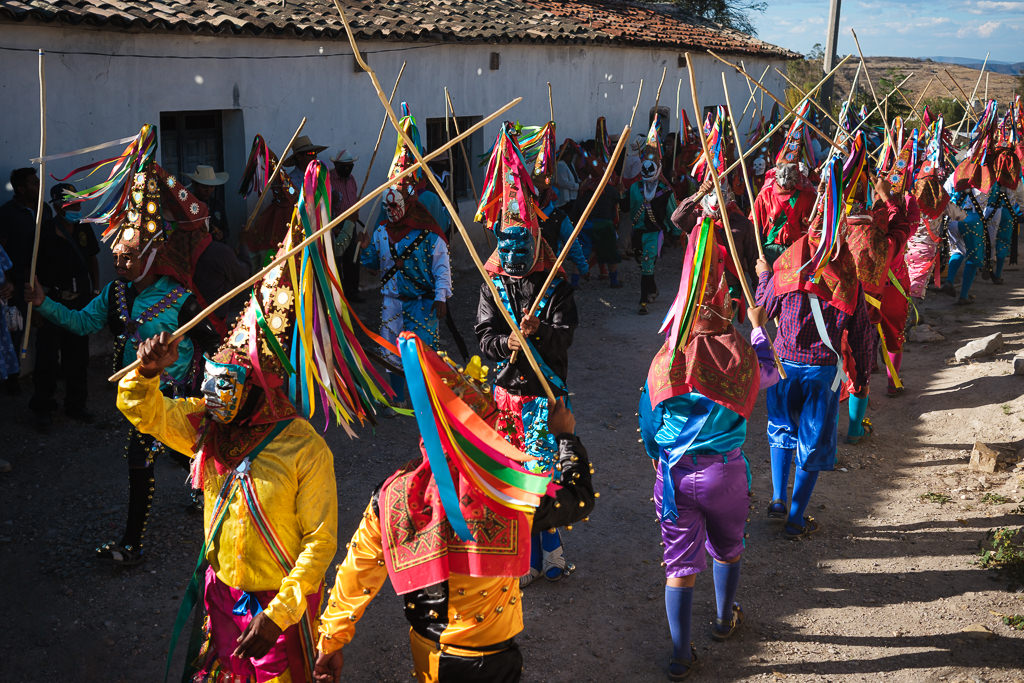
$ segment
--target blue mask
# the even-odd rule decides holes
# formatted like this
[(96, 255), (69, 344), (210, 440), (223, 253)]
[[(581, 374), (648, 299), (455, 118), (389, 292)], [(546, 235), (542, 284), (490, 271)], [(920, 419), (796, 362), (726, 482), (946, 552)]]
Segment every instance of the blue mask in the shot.
[(532, 234), (525, 226), (518, 225), (509, 227), (503, 230), (496, 229), (498, 255), (501, 267), (509, 275), (513, 277), (523, 277), (529, 273), (536, 260), (536, 244)]
[(215, 421), (223, 423), (231, 422), (238, 413), (246, 394), (245, 383), (247, 376), (247, 368), (241, 365), (226, 363), (219, 363), (206, 356), (204, 377), (201, 387), (202, 394), (206, 401), (206, 409)]
[(64, 212), (64, 217), (67, 221), (72, 222), (76, 222), (80, 221), (82, 215), (81, 211), (71, 211), (69, 210)]

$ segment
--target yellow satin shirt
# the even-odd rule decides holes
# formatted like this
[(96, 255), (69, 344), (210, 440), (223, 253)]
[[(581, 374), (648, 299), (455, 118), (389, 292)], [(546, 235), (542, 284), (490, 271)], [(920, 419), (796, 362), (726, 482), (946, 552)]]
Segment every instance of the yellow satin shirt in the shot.
[[(219, 579), (229, 586), (248, 591), (278, 591), (264, 612), (283, 630), (298, 622), (306, 609), (306, 596), (317, 592), (336, 552), (337, 540), (337, 495), (332, 453), (323, 439), (306, 420), (297, 417), (253, 459), (250, 473), (259, 501), (282, 543), (296, 561), (295, 566), (286, 576), (256, 530), (240, 491), (235, 493), (217, 539), (207, 551), (206, 557)], [(192, 458), (197, 435), (187, 416), (206, 409), (203, 398), (169, 399), (160, 394), (159, 378), (146, 378), (134, 370), (121, 380), (118, 387), (117, 407), (139, 431), (153, 436), (169, 447)], [(227, 475), (217, 474), (211, 458), (204, 473), (204, 527), (208, 532), (215, 503)]]
[[(379, 520), (370, 503), (364, 512), (362, 522), (352, 538), (345, 558), (340, 567), (320, 622), (319, 650), (325, 654), (337, 651), (353, 639), (356, 624), (371, 601), (383, 585), (388, 576), (384, 561)], [(523, 630), (522, 597), (518, 577), (473, 577), (453, 573), (449, 580), (448, 626), (440, 637), (441, 646), (462, 646), (482, 648), (511, 638)]]

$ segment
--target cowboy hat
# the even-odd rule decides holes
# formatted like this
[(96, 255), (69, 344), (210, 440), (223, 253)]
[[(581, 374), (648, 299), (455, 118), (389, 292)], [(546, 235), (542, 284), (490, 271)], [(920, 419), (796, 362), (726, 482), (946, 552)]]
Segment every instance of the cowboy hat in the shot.
[(358, 157), (354, 157), (345, 149), (341, 149), (331, 160), (332, 163), (347, 164), (352, 164), (358, 161)]
[(295, 164), (295, 155), (306, 153), (318, 153), (328, 148), (327, 146), (317, 145), (313, 144), (308, 136), (302, 135), (296, 138), (292, 148), (292, 153), (285, 159), (284, 164), (290, 166)]
[(228, 172), (215, 172), (212, 166), (206, 165), (197, 165), (194, 173), (186, 173), (183, 175), (196, 183), (208, 186), (217, 186), (225, 184), (229, 178)]

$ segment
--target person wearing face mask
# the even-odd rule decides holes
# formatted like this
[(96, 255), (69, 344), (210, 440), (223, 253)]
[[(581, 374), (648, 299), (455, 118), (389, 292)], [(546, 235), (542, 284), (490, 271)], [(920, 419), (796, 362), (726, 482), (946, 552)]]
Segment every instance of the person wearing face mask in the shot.
[[(360, 264), (356, 258), (356, 250), (363, 228), (358, 212), (344, 222), (335, 232), (335, 244), (344, 292), (347, 299), (354, 303), (360, 303), (364, 300), (359, 293), (359, 272)], [(330, 172), (330, 185), (332, 192), (332, 219), (347, 211), (359, 198), (357, 183), (352, 174), (357, 157), (343, 149), (331, 159), (333, 167)]]
[[(105, 326), (114, 334), (113, 367), (114, 372), (133, 361), (143, 339), (179, 328), (201, 310), (190, 290), (192, 254), (212, 239), (201, 228), (207, 219), (196, 198), (154, 162), (149, 162), (140, 173), (124, 178), (124, 188), (112, 187), (111, 191), (124, 191), (128, 196), (128, 206), (109, 217), (112, 227), (105, 233), (111, 240), (117, 277), (78, 311), (47, 296), (37, 278), (34, 286), (25, 286), (25, 298), (33, 303), (40, 318), (75, 335), (95, 334)], [(130, 427), (123, 452), (128, 462), (128, 517), (121, 541), (110, 541), (96, 548), (96, 558), (127, 567), (144, 561), (143, 542), (155, 487), (154, 460), (162, 448), (154, 439)], [(168, 395), (185, 395), (194, 392), (196, 351), (214, 347), (218, 335), (207, 325), (199, 325), (181, 341), (179, 357), (162, 372), (156, 385)], [(137, 163), (133, 156), (125, 163)]]
[[(415, 188), (422, 171), (418, 171), (393, 184), (382, 196), (382, 220), (371, 236), (363, 234), (362, 266), (380, 273), (382, 298), (381, 321), (381, 336), (393, 345), (402, 330), (412, 331), (435, 349), (440, 347), (439, 321), (447, 316), (447, 301), (453, 294), (451, 269), (446, 238), (441, 228), (417, 197)], [(393, 178), (415, 162), (415, 158), (400, 139), (389, 172), (389, 178)], [(391, 384), (396, 393), (396, 403), (401, 407), (407, 406), (404, 377), (396, 373), (389, 373)], [(409, 138), (419, 147), (419, 135), (414, 118), (407, 114), (399, 121)], [(395, 365), (399, 358), (385, 348), (384, 355)]]
[(682, 232), (669, 220), (677, 206), (673, 192), (662, 176), (662, 157), (661, 144), (658, 137), (657, 117), (648, 132), (644, 149), (641, 153), (641, 179), (630, 188), (629, 199), (632, 222), (634, 251), (641, 271), (639, 314), (644, 315), (648, 313), (647, 305), (655, 300), (658, 294), (658, 288), (654, 276), (656, 262), (667, 234), (672, 238), (678, 237)]
[[(166, 332), (143, 342), (137, 355), (143, 364), (119, 381), (117, 406), (139, 431), (192, 458), (191, 486), (203, 493), (205, 540), (201, 565), (193, 577), (208, 620), (200, 637), (205, 641), (202, 658), (191, 664), (188, 680), (213, 681), (226, 674), (233, 680), (312, 680), (313, 621), (320, 608), (324, 575), (336, 551), (337, 495), (332, 453), (321, 436), (296, 411), (283, 389), (285, 375), (258, 326), (248, 325), (255, 317), (242, 316), (218, 351), (205, 359), (201, 398), (169, 399), (161, 393), (159, 376), (179, 362), (183, 342), (172, 341)], [(249, 351), (251, 338), (255, 341), (256, 352)]]
[[(76, 191), (72, 184), (62, 183), (51, 188), (51, 201), (56, 217), (43, 223), (38, 256), (37, 275), (49, 297), (72, 310), (81, 310), (98, 292), (98, 242), (90, 225), (81, 223), (81, 202), (64, 204), (64, 193)], [(92, 416), (87, 410), (87, 372), (89, 357), (88, 336), (77, 334), (43, 319), (37, 327), (35, 368), (33, 372), (34, 394), (29, 404), (37, 431), (47, 433), (52, 423), (52, 413), (57, 406), (54, 396), (58, 375), (63, 376), (66, 390), (64, 404), (65, 413), (72, 419), (87, 423), (92, 421)]]
[(797, 120), (791, 127), (777, 156), (775, 168), (765, 173), (763, 185), (754, 202), (751, 219), (756, 215), (761, 231), (766, 258), (771, 265), (786, 248), (806, 233), (816, 194), (814, 188), (798, 168), (804, 142), (803, 121)]
[[(545, 292), (541, 290), (557, 258), (541, 234), (534, 187), (511, 125), (507, 122), (500, 132), (488, 168), (485, 194), (481, 199), (476, 219), (495, 231), (497, 246), (485, 265), (505, 309), (517, 323), (556, 398), (567, 395), (568, 352), (579, 319), (572, 289), (561, 268)], [(554, 436), (546, 430), (549, 405), (542, 385), (523, 353), (518, 353), (513, 363), (510, 356), (521, 347), (484, 282), (480, 289), (475, 331), (483, 356), (496, 363), (497, 373), (494, 382), (494, 399), (500, 412), (499, 429), (515, 447), (538, 459), (531, 467), (543, 473), (554, 468), (559, 448)], [(554, 582), (572, 572), (572, 566), (565, 560), (557, 531), (539, 532), (534, 537), (530, 573), (521, 579), (524, 586), (542, 574)], [(528, 311), (540, 294), (540, 304), (533, 314)]]

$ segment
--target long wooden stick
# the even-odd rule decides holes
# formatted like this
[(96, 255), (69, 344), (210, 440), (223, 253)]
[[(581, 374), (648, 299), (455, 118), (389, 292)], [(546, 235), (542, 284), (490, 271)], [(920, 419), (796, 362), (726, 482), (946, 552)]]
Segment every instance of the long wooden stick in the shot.
[(756, 81), (746, 72), (741, 67), (726, 60), (711, 50), (707, 52), (720, 61), (732, 67), (753, 83), (778, 104), (782, 108), (786, 111), (791, 113), (800, 120), (824, 140), (828, 142), (838, 149), (844, 151), (848, 151), (846, 147), (835, 142), (833, 138), (825, 133), (815, 125), (802, 115), (798, 114), (786, 104), (780, 100), (764, 86)]
[[(754, 237), (760, 258), (765, 259), (759, 222), (754, 206), (755, 199), (746, 164), (741, 164), (742, 173), (745, 187), (751, 208), (752, 223), (754, 228)], [(730, 122), (732, 127), (737, 153), (742, 156), (743, 150), (736, 121), (730, 115)], [(732, 235), (728, 227), (726, 229), (733, 252), (738, 275), (742, 282), (746, 280), (746, 275), (739, 266), (735, 246), (732, 242)], [(786, 379), (785, 370), (769, 338), (769, 345), (772, 351), (776, 366), (781, 378)], [(727, 111), (731, 111), (731, 103), (727, 83), (726, 74), (722, 72), (722, 81)], [(723, 216), (728, 213), (727, 208), (719, 204)]]
[(550, 80), (547, 84), (548, 95), (549, 107), (549, 121), (554, 122), (553, 105), (552, 86)]
[[(733, 238), (725, 200), (720, 185), (720, 176), (714, 165), (702, 124), (697, 128), (707, 169), (711, 176), (713, 187), (717, 197), (719, 212), (722, 218), (725, 234), (734, 265), (738, 274), (741, 274), (739, 280), (748, 307), (755, 307), (755, 302), (744, 273)], [(702, 111), (699, 101), (695, 76), (690, 55), (687, 51), (685, 56), (689, 78), (692, 101), (695, 111)]]
[(250, 214), (245, 226), (242, 231), (242, 234), (247, 233), (259, 214), (260, 208), (273, 183), (276, 179), (283, 165), (284, 161), (288, 156), (291, 148), (306, 122), (306, 117), (303, 117), (299, 125), (280, 156), (270, 176), (268, 177), (265, 189), (258, 194), (256, 205)]
[[(872, 82), (860, 44), (855, 32), (851, 27), (851, 32), (854, 38), (857, 49), (863, 68), (865, 78), (869, 86), (870, 91), (877, 107), (880, 104)], [(895, 146), (893, 143), (889, 132), (887, 118), (887, 111), (883, 118), (883, 128), (885, 132), (885, 137), (889, 145), (894, 148)], [(899, 155), (899, 149), (895, 152)]]
[(671, 171), (669, 177), (675, 179), (677, 156), (683, 135), (683, 129), (680, 104), (680, 98), (682, 79), (680, 78), (677, 85), (677, 89), (674, 115), (678, 117), (678, 132), (673, 150), (672, 163)]
[(825, 107), (812, 98), (808, 98), (806, 94), (790, 79), (776, 67), (775, 70), (795, 91), (801, 95), (801, 101), (807, 99), (832, 123), (839, 129), (841, 129), (839, 122), (834, 118), (832, 116)]
[[(522, 347), (524, 355), (538, 378), (550, 402), (555, 403), (555, 397), (547, 380), (529, 347), (527, 340), (505, 307), (497, 290), (479, 257), (469, 234), (451, 203), (434, 175), (426, 169), (425, 175), (445, 205), (465, 243), (467, 250), (484, 281), (497, 307)], [(402, 139), (404, 144), (418, 161), (423, 163), (423, 156), (401, 126), (391, 106), (383, 92), (376, 74), (363, 58), (339, 0), (333, 0), (339, 13), (356, 60), (370, 77), (379, 99), (387, 111), (389, 120)]]
[[(574, 228), (549, 272), (542, 287), (537, 290), (538, 294), (529, 309), (527, 315), (530, 316), (534, 314), (542, 301), (544, 296), (568, 255), (570, 250), (605, 188), (613, 172), (615, 166), (631, 134), (630, 128), (627, 124), (623, 129), (600, 181)], [(515, 362), (517, 352), (513, 351), (509, 362)]]
[[(740, 118), (742, 119), (746, 114), (751, 103), (754, 103), (758, 90), (756, 89), (748, 83), (747, 84), (748, 89), (750, 92), (749, 97)], [(759, 83), (762, 82), (771, 66), (769, 63), (765, 68), (761, 76), (758, 80)], [(755, 107), (756, 112), (759, 108)]]
[[(967, 112), (967, 107), (960, 102), (955, 93), (940, 79), (937, 80), (943, 87), (954, 101), (962, 107)], [(966, 93), (964, 93), (954, 78), (949, 74), (948, 70), (944, 68), (943, 70), (951, 79), (956, 87), (960, 90), (962, 95), (966, 98)]]
[(663, 68), (663, 72), (660, 79), (659, 86), (656, 92), (655, 113), (656, 115), (657, 113), (660, 102), (660, 98), (661, 92), (663, 86), (667, 71), (667, 66)]
[[(474, 212), (479, 199), (468, 155), (462, 141), (457, 144), (464, 160), (467, 175), (472, 193), (472, 197)], [(447, 87), (445, 87), (446, 107), (451, 112), (452, 120), (456, 135), (459, 135), (459, 127), (456, 114)], [(492, 248), (490, 230), (485, 229), (484, 233), (488, 248)], [(454, 153), (454, 148), (450, 153)]]
[[(516, 98), (470, 128), (462, 134), (421, 159), (362, 197), (340, 215), (283, 254), (279, 255), (265, 267), (210, 304), (187, 323), (176, 330), (171, 336), (171, 341), (179, 338), (192, 329), (208, 316), (240, 293), (259, 281), (269, 272), (342, 223), (395, 183), (422, 168), (426, 169), (426, 164), (440, 155), (451, 147), (499, 117), (516, 105), (521, 102), (522, 98)], [(135, 361), (110, 377), (108, 381), (115, 382), (140, 365), (140, 361)]]
[[(35, 232), (27, 284), (34, 286), (43, 214), (46, 179), (46, 144), (47, 134), (46, 115), (47, 109), (46, 105), (45, 58), (44, 52), (41, 48), (38, 52), (38, 66), (40, 117), (40, 152), (39, 189), (37, 199)], [(22, 360), (27, 356), (33, 309), (33, 304), (29, 300), (24, 323), (24, 330), (20, 354)]]
[[(366, 169), (366, 172), (358, 196), (361, 197), (369, 179), (374, 162), (377, 155), (388, 120), (386, 114), (382, 120), (377, 138), (372, 155)], [(396, 94), (405, 69), (407, 62), (403, 61), (403, 63), (398, 74), (388, 101), (392, 102)]]
[[(980, 85), (982, 77), (985, 73), (990, 53), (987, 52), (985, 60), (977, 81), (970, 97), (968, 100), (968, 105), (971, 111), (973, 111), (974, 104), (974, 99), (977, 93), (978, 88)], [(964, 120), (962, 119), (953, 138), (958, 138), (964, 123)]]
[(632, 128), (636, 113), (641, 97), (644, 81), (641, 77), (636, 100), (630, 118), (629, 127)]
[[(876, 103), (876, 105), (863, 120), (859, 122), (857, 126), (847, 134), (845, 134), (846, 139), (851, 139), (854, 134), (862, 127), (863, 127), (874, 113), (880, 111), (881, 108)], [(901, 83), (897, 84), (895, 88), (885, 95), (882, 99), (883, 103), (887, 103), (889, 98), (895, 93), (896, 89), (900, 87), (915, 74), (909, 74)], [(878, 150), (876, 149), (871, 156), (875, 156)], [(881, 149), (882, 145), (878, 147)]]
[[(755, 240), (760, 258), (764, 259), (765, 255), (762, 243), (761, 233), (759, 221), (757, 213), (754, 209), (755, 199), (746, 164), (740, 164), (745, 187), (750, 204), (752, 220), (755, 234)], [(734, 118), (731, 116), (729, 117), (733, 133), (737, 155), (742, 158), (744, 154), (737, 124)], [(722, 79), (727, 111), (731, 111), (731, 103), (725, 73), (722, 71)]]

